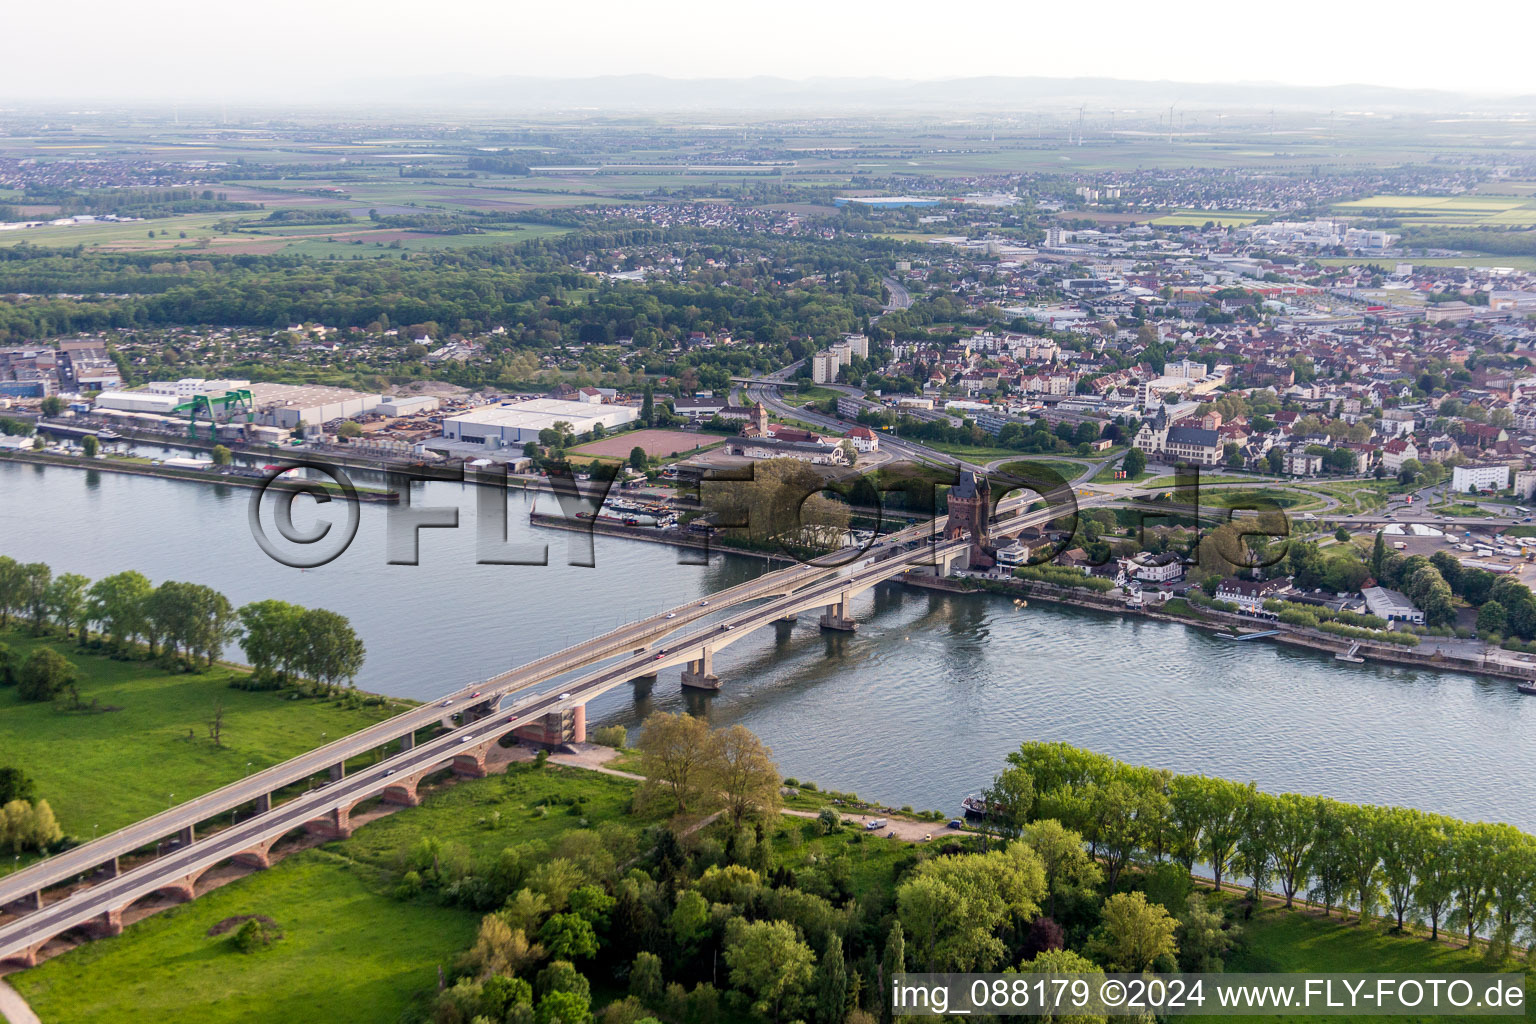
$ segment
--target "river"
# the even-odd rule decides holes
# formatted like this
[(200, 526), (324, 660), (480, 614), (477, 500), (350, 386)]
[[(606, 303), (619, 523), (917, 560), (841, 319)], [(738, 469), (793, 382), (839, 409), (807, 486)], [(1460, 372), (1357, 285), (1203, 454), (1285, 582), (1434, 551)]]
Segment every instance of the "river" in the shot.
[[(1319, 793), (1347, 800), (1410, 805), (1472, 819), (1502, 820), (1536, 832), (1536, 789), (1525, 784), (1536, 699), (1521, 698), (1510, 683), (1430, 670), (1340, 665), (1327, 656), (1256, 642), (1233, 644), (1181, 626), (1034, 603), (1025, 610), (996, 595), (947, 595), (887, 584), (853, 602), (859, 633), (822, 635), (809, 614), (793, 629), (758, 631), (715, 657), (722, 693), (683, 695), (674, 669), (645, 697), (621, 688), (593, 702), (588, 723), (636, 725), (649, 710), (694, 710), (717, 724), (743, 723), (770, 743), (785, 773), (871, 798), (953, 813), (961, 796), (984, 785), (1008, 751), (1024, 740), (1062, 740), (1133, 762), (1254, 781), (1267, 790)], [(510, 497), (509, 539), (549, 544), (549, 566), (476, 565), (474, 493), (459, 484), (433, 483), (416, 488), (415, 504), (460, 506), (460, 528), (421, 531), (421, 565), (385, 564), (385, 507), (365, 504), (354, 544), (328, 565), (302, 572), (274, 562), (257, 548), (247, 521), (251, 491), (121, 475), (0, 463), (0, 553), (96, 577), (126, 569), (213, 585), (237, 604), (272, 596), (348, 615), (369, 649), (360, 687), (424, 700), (639, 616), (722, 589), (764, 571), (759, 560), (715, 555), (708, 565), (678, 564), (678, 549), (619, 538), (595, 538), (595, 569), (565, 564), (573, 534), (528, 526), (526, 496)], [(314, 513), (300, 510), (295, 523), (303, 529)]]

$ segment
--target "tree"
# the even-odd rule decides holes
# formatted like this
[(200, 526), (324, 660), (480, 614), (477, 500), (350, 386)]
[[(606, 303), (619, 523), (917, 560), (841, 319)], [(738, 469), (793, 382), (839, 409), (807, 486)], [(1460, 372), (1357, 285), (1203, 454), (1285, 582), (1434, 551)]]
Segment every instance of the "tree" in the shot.
[(59, 653), (48, 647), (40, 647), (35, 649), (22, 665), (18, 677), (17, 691), (21, 699), (29, 701), (44, 701), (51, 700), (68, 687), (75, 685), (78, 677), (74, 666)]
[(1431, 940), (1437, 940), (1440, 923), (1448, 909), (1454, 894), (1453, 869), (1453, 826), (1449, 820), (1438, 816), (1425, 815), (1419, 821), (1413, 837), (1413, 861), (1414, 883), (1412, 896), (1414, 903), (1428, 919), (1431, 925)]
[[(1080, 976), (1088, 983), (1090, 991), (1098, 991), (1103, 979), (1103, 971), (1091, 960), (1071, 950), (1059, 948), (1040, 952), (1019, 964), (1020, 974), (1052, 975), (1057, 977)], [(1044, 1024), (1105, 1024), (1108, 1018), (1103, 1014), (1043, 1012), (1031, 1015), (1031, 1020)]]
[(999, 963), (1007, 949), (996, 933), (1007, 924), (1019, 930), (1039, 913), (1039, 901), (1045, 894), (1045, 876), (1040, 857), (1023, 841), (1009, 844), (1005, 849), (962, 857), (936, 859), (922, 863), (897, 890), (897, 911), (904, 928), (929, 970), (971, 971), (986, 970)]
[(1046, 885), (1046, 914), (1053, 919), (1057, 916), (1059, 903), (1070, 903), (1083, 894), (1091, 893), (1102, 880), (1101, 870), (1084, 848), (1082, 837), (1076, 832), (1066, 828), (1056, 819), (1046, 819), (1030, 823), (1022, 832), (1022, 841), (1030, 846), (1040, 859)]
[(1286, 453), (1283, 448), (1277, 446), (1269, 448), (1265, 455), (1266, 461), (1269, 471), (1273, 475), (1281, 475), (1285, 472), (1286, 458)]
[[(889, 990), (895, 976), (906, 971), (904, 934), (901, 922), (898, 920), (893, 922), (887, 937), (880, 966), (880, 984), (877, 989), (883, 993)], [(882, 1001), (882, 1020), (888, 1024), (892, 1016), (890, 1003)]]
[(1282, 794), (1273, 802), (1270, 819), (1271, 842), (1276, 870), (1287, 909), (1293, 907), (1294, 893), (1305, 888), (1308, 876), (1309, 857), (1316, 835), (1318, 810), (1316, 798), (1292, 794)]
[(647, 454), (644, 448), (637, 445), (631, 449), (628, 460), (630, 467), (638, 472), (643, 472), (647, 469), (649, 461)]
[(1489, 600), (1483, 604), (1478, 613), (1476, 625), (1479, 634), (1485, 637), (1492, 634), (1502, 635), (1506, 633), (1508, 622), (1504, 606), (1499, 601)]
[(1379, 530), (1376, 534), (1370, 558), (1370, 565), (1372, 576), (1379, 578), (1382, 572), (1382, 568), (1387, 556), (1387, 551), (1383, 532)]
[(80, 574), (66, 573), (57, 577), (50, 583), (47, 595), (47, 602), (51, 616), (67, 638), (75, 628), (79, 627), (81, 645), (85, 644), (87, 631), (84, 627), (87, 611), (87, 589), (92, 581)]
[(738, 723), (712, 733), (704, 784), (722, 795), (726, 813), (737, 828), (749, 817), (768, 818), (777, 811), (781, 776), (769, 750), (754, 733)]
[(0, 555), (0, 628), (8, 627), (12, 613), (18, 613), (25, 607), (23, 598), (24, 590), (24, 566), (11, 557)]
[(841, 1024), (847, 1012), (848, 990), (848, 980), (841, 936), (834, 932), (829, 937), (817, 968), (815, 981), (816, 1001), (816, 1020), (821, 1024)]
[(654, 390), (651, 384), (647, 383), (644, 390), (639, 417), (640, 422), (646, 426), (654, 425), (655, 417)]
[(52, 569), (44, 563), (26, 563), (21, 567), (22, 575), (22, 590), (23, 606), (32, 619), (32, 628), (35, 633), (41, 633), (49, 612), (49, 588), (52, 581)]
[(87, 434), (82, 439), (82, 445), (83, 453), (85, 458), (93, 459), (98, 456), (100, 448), (100, 441), (95, 435)]
[(0, 807), (15, 800), (32, 801), (35, 791), (35, 783), (22, 769), (11, 766), (0, 766)]
[(271, 599), (251, 603), (241, 607), (238, 612), (243, 631), (239, 642), (248, 662), (259, 677), (285, 681), (292, 670), (302, 662), (304, 639), (301, 626), (304, 608), (286, 602)]
[(225, 711), (225, 706), (222, 700), (216, 700), (209, 717), (207, 725), (210, 739), (216, 747), (222, 747), (222, 736), (224, 727)]
[(659, 1003), (663, 990), (664, 982), (660, 957), (653, 953), (642, 951), (636, 955), (630, 971), (629, 982), (629, 993), (637, 998), (648, 1007), (655, 1007)]
[(987, 808), (986, 825), (1000, 835), (1010, 839), (1018, 838), (1030, 818), (1035, 802), (1034, 786), (1029, 774), (1025, 769), (1015, 766), (1010, 766), (1000, 773), (983, 795)]
[(1203, 803), (1204, 818), (1201, 830), (1201, 853), (1212, 868), (1216, 891), (1221, 891), (1223, 873), (1239, 838), (1243, 833), (1243, 811), (1254, 790), (1253, 784), (1241, 785), (1224, 780), (1201, 776), (1197, 784), (1204, 790)]
[(1236, 929), (1229, 931), (1224, 929), (1222, 915), (1211, 907), (1204, 896), (1198, 893), (1190, 893), (1184, 913), (1179, 918), (1175, 933), (1178, 950), (1180, 969), (1190, 972), (1219, 973), (1224, 970), (1223, 956), (1236, 937)]
[(1335, 532), (1335, 540), (1341, 543), (1345, 543), (1349, 542), (1351, 535), (1345, 527), (1341, 526)]
[(215, 445), (211, 453), (213, 464), (217, 466), (229, 466), (232, 462), (232, 452), (227, 446), (221, 445)]
[(147, 632), (146, 605), (154, 589), (149, 580), (137, 571), (124, 571), (97, 581), (89, 589), (86, 615), (88, 621), (96, 623), (102, 633), (109, 634), (114, 645), (120, 647)]
[(583, 917), (570, 913), (559, 913), (551, 916), (540, 929), (539, 939), (551, 955), (563, 959), (589, 958), (597, 954), (599, 943), (592, 925)]
[(713, 741), (706, 723), (689, 715), (660, 712), (648, 716), (642, 725), (637, 745), (641, 753), (640, 772), (648, 778), (645, 788), (652, 796), (662, 791), (676, 802), (678, 813), (687, 813), (707, 802), (709, 794), (707, 786), (713, 760)]
[(326, 609), (307, 609), (299, 618), (298, 631), (304, 645), (298, 659), (301, 670), (328, 691), (342, 685), (350, 686), (361, 668), (366, 656), (365, 648), (346, 617)]
[(1132, 447), (1125, 455), (1121, 467), (1129, 479), (1134, 479), (1144, 472), (1146, 467), (1146, 456), (1140, 449)]
[(733, 985), (748, 992), (754, 1000), (754, 1009), (775, 1023), (798, 1011), (805, 990), (812, 980), (815, 957), (811, 949), (799, 940), (795, 926), (784, 920), (749, 922), (737, 916), (731, 919), (725, 934), (724, 956)]
[(57, 417), (64, 411), (64, 404), (63, 399), (58, 396), (48, 396), (43, 398), (40, 404), (40, 410), (43, 416), (50, 417)]
[(1090, 948), (1096, 960), (1112, 971), (1139, 972), (1151, 969), (1159, 958), (1178, 953), (1175, 937), (1176, 922), (1162, 906), (1148, 903), (1142, 892), (1112, 894), (1103, 904), (1101, 928), (1090, 941)]
[(354, 420), (345, 420), (337, 427), (337, 436), (342, 439), (347, 440), (351, 440), (361, 436), (364, 432), (362, 426)]

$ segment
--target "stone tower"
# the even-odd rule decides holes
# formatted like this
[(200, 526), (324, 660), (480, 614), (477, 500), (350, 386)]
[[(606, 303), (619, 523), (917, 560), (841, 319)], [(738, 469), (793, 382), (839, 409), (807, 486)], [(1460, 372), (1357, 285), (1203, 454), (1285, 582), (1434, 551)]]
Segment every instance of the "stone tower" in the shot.
[(948, 491), (948, 519), (944, 535), (946, 539), (957, 539), (967, 534), (971, 536), (970, 565), (978, 567), (990, 566), (992, 562), (990, 547), (990, 523), (991, 505), (990, 482), (985, 476), (979, 476), (969, 469), (962, 469), (958, 483)]

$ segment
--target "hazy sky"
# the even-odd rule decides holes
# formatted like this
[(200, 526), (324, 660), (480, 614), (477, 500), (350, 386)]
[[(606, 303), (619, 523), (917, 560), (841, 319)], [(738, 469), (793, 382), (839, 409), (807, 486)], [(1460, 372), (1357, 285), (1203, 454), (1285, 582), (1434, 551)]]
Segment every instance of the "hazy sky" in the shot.
[(1268, 81), (1307, 85), (1358, 83), (1468, 91), (1536, 94), (1527, 45), (1536, 34), (1536, 4), (1528, 0), (1490, 0), (1467, 7), (1301, 0), (1252, 4), (1211, 0), (1052, 2), (994, 0), (948, 3), (782, 0), (776, 3), (608, 0), (267, 0), (257, 3), (222, 0), (59, 0), (8, 5), (5, 19), (12, 42), (0, 64), (0, 104), (50, 96), (219, 98), (290, 96), (304, 87), (364, 79), (450, 73), (573, 77), (642, 72), (678, 77), (773, 75), (932, 78), (990, 75), (1096, 76), (1187, 81)]

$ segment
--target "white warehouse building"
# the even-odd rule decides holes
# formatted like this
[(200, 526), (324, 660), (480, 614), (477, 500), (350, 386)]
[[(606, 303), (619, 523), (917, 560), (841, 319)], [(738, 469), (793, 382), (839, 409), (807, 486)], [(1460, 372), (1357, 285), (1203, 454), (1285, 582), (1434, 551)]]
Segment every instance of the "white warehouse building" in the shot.
[(632, 423), (640, 416), (638, 407), (545, 399), (536, 399), (518, 403), (479, 408), (460, 414), (443, 417), (443, 436), (445, 440), (484, 445), (491, 448), (519, 446), (531, 441), (537, 443), (540, 432), (559, 422), (568, 422), (576, 436), (590, 433), (598, 424), (608, 431)]

